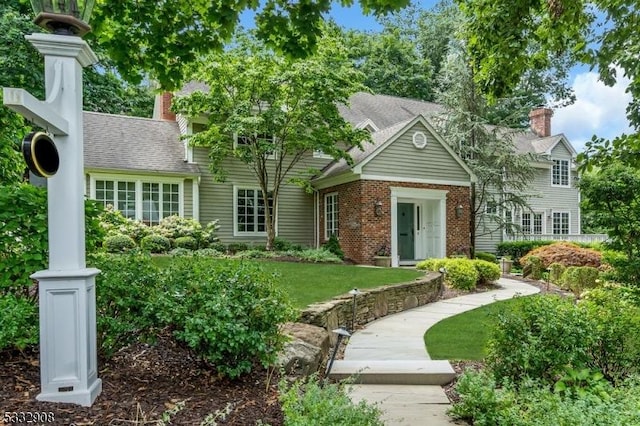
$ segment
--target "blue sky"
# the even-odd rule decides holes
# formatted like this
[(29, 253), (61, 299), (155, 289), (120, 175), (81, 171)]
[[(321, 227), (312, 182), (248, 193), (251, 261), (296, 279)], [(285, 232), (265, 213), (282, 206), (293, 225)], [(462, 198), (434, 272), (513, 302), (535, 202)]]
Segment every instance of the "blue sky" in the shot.
[[(596, 73), (588, 70), (583, 66), (572, 69), (570, 81), (576, 95), (576, 101), (573, 105), (560, 109), (555, 110), (552, 120), (552, 134), (564, 133), (578, 152), (582, 150), (585, 142), (591, 139), (594, 134), (600, 137), (611, 138), (631, 131), (624, 110), (632, 98), (624, 91), (629, 82), (627, 78), (619, 78), (617, 84), (612, 87), (607, 87), (599, 81)], [(354, 6), (347, 8), (335, 4), (330, 15), (339, 25), (346, 28), (373, 31), (379, 31), (381, 27), (372, 16), (365, 16), (356, 1)], [(435, 0), (414, 0), (415, 4), (424, 9), (429, 9), (439, 2)], [(246, 15), (243, 20), (243, 25), (250, 26), (250, 15)]]

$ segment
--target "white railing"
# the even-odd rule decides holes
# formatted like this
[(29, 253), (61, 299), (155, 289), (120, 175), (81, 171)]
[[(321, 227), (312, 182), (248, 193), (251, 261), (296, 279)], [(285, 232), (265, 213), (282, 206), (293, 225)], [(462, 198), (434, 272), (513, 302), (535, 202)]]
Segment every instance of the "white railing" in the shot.
[(506, 241), (540, 240), (565, 241), (578, 242), (585, 243), (604, 242), (608, 240), (608, 236), (605, 234), (536, 234), (528, 235), (521, 234), (517, 235), (508, 235), (504, 237)]

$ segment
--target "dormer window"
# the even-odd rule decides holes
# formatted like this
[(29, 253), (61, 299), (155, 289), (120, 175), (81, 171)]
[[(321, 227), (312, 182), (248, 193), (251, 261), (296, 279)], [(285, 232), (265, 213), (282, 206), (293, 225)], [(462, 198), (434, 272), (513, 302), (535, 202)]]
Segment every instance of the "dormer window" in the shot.
[(552, 186), (569, 187), (570, 177), (569, 160), (563, 160), (553, 159), (552, 176)]

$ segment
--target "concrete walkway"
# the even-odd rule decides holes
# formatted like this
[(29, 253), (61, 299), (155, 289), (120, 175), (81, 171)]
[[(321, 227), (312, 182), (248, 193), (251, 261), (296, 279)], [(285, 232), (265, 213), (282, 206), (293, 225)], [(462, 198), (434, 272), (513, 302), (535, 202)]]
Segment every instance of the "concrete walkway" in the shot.
[[(345, 361), (358, 361), (364, 364), (370, 361), (374, 367), (377, 361), (424, 361), (430, 359), (425, 349), (423, 337), (425, 332), (436, 323), (446, 318), (496, 301), (509, 299), (517, 295), (530, 295), (539, 292), (538, 288), (516, 280), (501, 278), (497, 283), (500, 288), (487, 292), (470, 294), (429, 304), (383, 318), (368, 324), (362, 330), (355, 332), (348, 342), (344, 356)], [(383, 412), (383, 419), (387, 426), (401, 425), (406, 426), (441, 426), (455, 424), (446, 414), (450, 406), (449, 401), (443, 389), (439, 386), (396, 384), (351, 384), (351, 398), (356, 402), (363, 400), (378, 404)]]

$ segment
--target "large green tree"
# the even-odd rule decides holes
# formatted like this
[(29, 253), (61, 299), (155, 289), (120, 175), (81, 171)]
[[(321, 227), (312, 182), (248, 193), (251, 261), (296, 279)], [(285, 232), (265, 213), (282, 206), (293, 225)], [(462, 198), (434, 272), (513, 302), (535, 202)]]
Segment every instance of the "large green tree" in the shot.
[[(338, 105), (347, 103), (352, 94), (363, 89), (361, 73), (355, 70), (339, 37), (326, 33), (318, 42), (315, 54), (305, 59), (292, 59), (279, 55), (251, 35), (242, 35), (234, 46), (226, 50), (213, 53), (205, 57), (192, 75), (193, 79), (206, 83), (209, 88), (207, 92), (197, 91), (189, 95), (174, 99), (174, 109), (189, 117), (208, 117), (207, 129), (191, 137), (191, 144), (209, 147), (210, 169), (217, 181), (224, 181), (230, 158), (246, 164), (254, 174), (261, 190), (262, 206), (277, 206), (282, 185), (289, 181), (304, 185), (315, 171), (296, 171), (295, 167), (306, 156), (311, 156), (314, 151), (321, 151), (335, 158), (348, 158), (346, 150), (353, 146), (358, 146), (370, 137), (367, 131), (355, 129), (343, 120), (338, 110)], [(277, 209), (266, 208), (265, 216), (268, 250), (273, 247)]]
[(640, 171), (620, 162), (614, 162), (603, 168), (597, 169), (583, 175), (579, 185), (583, 196), (583, 209), (589, 212), (592, 225), (605, 230), (610, 238), (610, 244), (613, 248), (626, 254), (628, 260), (616, 266), (628, 284), (638, 285), (640, 278)]
[(545, 69), (554, 64), (558, 55), (566, 54), (598, 70), (602, 82), (613, 86), (620, 71), (632, 81), (627, 88), (633, 99), (627, 109), (627, 117), (635, 129), (634, 134), (621, 136), (611, 141), (595, 138), (587, 144), (586, 151), (580, 158), (590, 164), (606, 164), (611, 161), (622, 161), (635, 166), (640, 166), (640, 136), (637, 131), (640, 124), (640, 33), (637, 29), (640, 16), (637, 0), (456, 0), (467, 17), (465, 31), (476, 79), (482, 91), (495, 99), (511, 93), (524, 74), (532, 69)]
[[(254, 10), (259, 38), (272, 47), (294, 57), (306, 56), (314, 51), (321, 29), (325, 14), (330, 11), (333, 2), (329, 0), (311, 1), (268, 0), (261, 2), (257, 0), (216, 1), (208, 0), (165, 0), (161, 2), (154, 0), (100, 0), (97, 5), (92, 22), (95, 29), (92, 37), (104, 47), (122, 75), (133, 81), (140, 81), (148, 74), (166, 89), (179, 88), (184, 79), (183, 70), (184, 65), (197, 62), (203, 55), (215, 50), (219, 50), (232, 38), (242, 13), (248, 10)], [(411, 0), (358, 0), (365, 13), (379, 15), (407, 6)], [(355, 0), (338, 0), (339, 5), (348, 6), (355, 4)]]
[(470, 215), (471, 241), (471, 251), (474, 248), (478, 237), (495, 233), (500, 233), (505, 229), (512, 232), (517, 231), (506, 213), (518, 209), (525, 211), (530, 210), (528, 202), (532, 195), (530, 186), (534, 176), (531, 162), (535, 159), (534, 155), (518, 153), (513, 142), (517, 130), (495, 125), (489, 119), (489, 110), (487, 100), (477, 88), (467, 56), (461, 44), (453, 44), (449, 55), (443, 63), (439, 77), (440, 90), (436, 99), (446, 107), (443, 114), (436, 119), (436, 123), (446, 140), (452, 147), (467, 163), (479, 180), (471, 186), (471, 200), (472, 210)]

